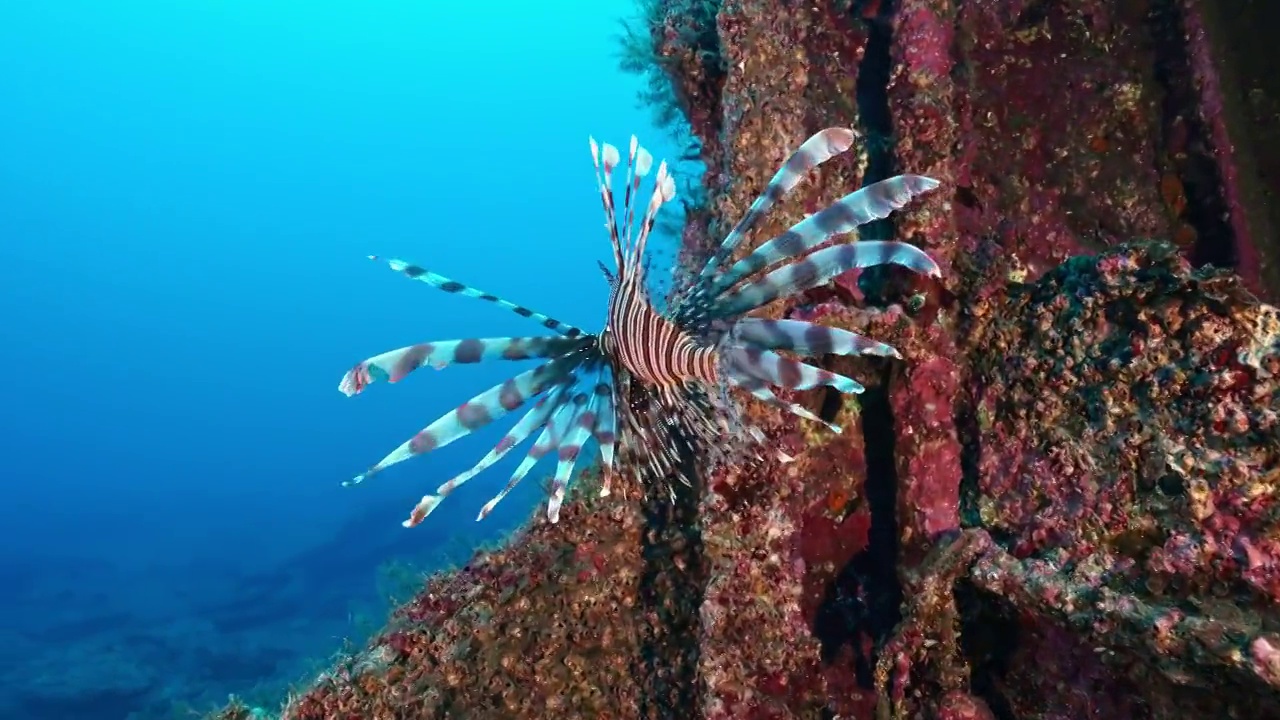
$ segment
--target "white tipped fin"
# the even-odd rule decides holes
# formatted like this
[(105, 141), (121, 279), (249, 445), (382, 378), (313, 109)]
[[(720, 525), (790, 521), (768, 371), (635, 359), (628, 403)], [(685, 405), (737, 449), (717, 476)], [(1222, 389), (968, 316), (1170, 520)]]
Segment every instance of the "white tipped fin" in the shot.
[(605, 143), (603, 146), (603, 161), (606, 169), (610, 170), (618, 164), (620, 160), (620, 155), (618, 149), (611, 144)]
[(555, 524), (559, 523), (559, 516), (565, 494), (565, 488), (561, 486), (556, 489), (548, 503), (547, 516), (550, 523)]
[(673, 177), (667, 175), (663, 176), (659, 184), (663, 200), (663, 202), (669, 202), (676, 196), (676, 187)]
[(645, 148), (639, 148), (637, 152), (636, 169), (636, 176), (643, 177), (647, 175), (651, 169), (653, 158), (651, 154)]
[(369, 478), (372, 473), (371, 472), (367, 472), (354, 476), (352, 479), (341, 482), (341, 487), (351, 487), (360, 484)]
[(850, 149), (855, 141), (855, 134), (850, 128), (832, 127), (820, 131), (807, 140), (802, 146), (803, 150), (812, 154), (815, 164), (819, 164)]
[(440, 503), (444, 499), (444, 495), (424, 495), (411, 512), (409, 518), (402, 522), (403, 527), (407, 528), (411, 528), (421, 523)]

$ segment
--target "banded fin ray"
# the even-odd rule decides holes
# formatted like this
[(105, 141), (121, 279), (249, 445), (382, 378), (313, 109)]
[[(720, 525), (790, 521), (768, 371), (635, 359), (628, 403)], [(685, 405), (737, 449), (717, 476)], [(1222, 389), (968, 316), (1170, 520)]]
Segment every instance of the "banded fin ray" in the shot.
[(779, 299), (822, 285), (837, 275), (849, 270), (887, 264), (896, 264), (930, 276), (939, 277), (940, 269), (926, 253), (910, 244), (896, 241), (862, 241), (823, 248), (791, 264), (780, 267), (718, 298), (712, 308), (712, 316), (721, 319), (733, 318)]
[(767, 385), (763, 380), (738, 376), (731, 376), (727, 382), (744, 391), (768, 405), (785, 411), (797, 416), (823, 425), (837, 434), (842, 433), (842, 428), (838, 425), (825, 420), (798, 404), (785, 401), (778, 397)]
[(647, 243), (657, 218), (657, 214), (662, 205), (675, 197), (676, 191), (674, 180), (669, 174), (666, 162), (661, 161), (655, 176), (655, 186), (640, 225), (638, 236), (627, 257), (628, 264), (623, 275), (643, 275), (646, 269), (645, 254)]
[[(589, 137), (589, 143), (596, 172), (597, 185), (600, 192), (605, 216), (605, 225), (610, 235), (611, 245), (616, 268), (622, 269), (624, 261), (624, 252), (612, 190), (612, 174), (620, 158), (617, 149), (606, 142), (602, 148), (593, 137)], [(628, 184), (628, 198), (630, 194), (630, 184)]]
[(725, 373), (731, 378), (743, 381), (752, 378), (789, 390), (805, 390), (826, 386), (831, 387), (844, 394), (861, 393), (865, 388), (860, 384), (845, 376), (813, 366), (798, 360), (786, 357), (772, 351), (748, 347), (730, 346), (722, 349)]
[(390, 466), (443, 447), (500, 418), (522, 406), (525, 402), (566, 378), (584, 359), (576, 354), (555, 359), (494, 385), (438, 419), (406, 441), (369, 469), (343, 485), (359, 484)]
[(407, 528), (420, 524), (448, 495), (478, 474), (489, 468), (545, 425), (552, 413), (558, 410), (575, 379), (570, 374), (538, 399), (536, 403), (478, 463), (468, 470), (439, 485), (434, 494), (424, 495), (411, 512), (409, 518), (402, 523)]
[(406, 261), (394, 258), (381, 258), (375, 255), (369, 255), (370, 260), (385, 262), (393, 270), (399, 272), (411, 279), (422, 282), (448, 293), (460, 295), (496, 304), (519, 315), (539, 322), (542, 326), (568, 337), (575, 337), (585, 334), (582, 330), (521, 305), (513, 303), (503, 298), (453, 280)]
[(557, 448), (557, 465), (552, 480), (552, 489), (547, 508), (547, 517), (551, 523), (558, 523), (560, 511), (571, 476), (586, 442), (590, 437), (596, 424), (597, 414), (601, 396), (593, 392), (585, 407), (573, 420), (572, 424)]
[(854, 134), (851, 129), (840, 127), (830, 127), (815, 133), (787, 158), (744, 215), (730, 231), (708, 261), (698, 276), (700, 284), (712, 275), (715, 270), (733, 251), (745, 236), (766, 212), (800, 182), (810, 171), (834, 157), (845, 152), (853, 146)]
[(902, 358), (897, 350), (886, 344), (847, 330), (794, 319), (775, 320), (748, 317), (735, 322), (732, 332), (734, 340), (772, 350), (787, 350), (802, 356), (812, 357), (830, 354), (841, 355), (866, 355), (882, 357)]
[(596, 392), (600, 397), (600, 404), (593, 435), (599, 447), (602, 474), (600, 496), (604, 497), (611, 494), (611, 476), (613, 472), (617, 441), (617, 419), (613, 395), (614, 389), (610, 382), (600, 382), (596, 387)]
[(709, 293), (713, 295), (731, 287), (743, 279), (768, 266), (788, 260), (798, 260), (831, 237), (850, 232), (867, 223), (887, 217), (910, 202), (914, 198), (938, 187), (939, 181), (919, 175), (899, 175), (860, 188), (794, 225), (783, 234), (765, 243), (714, 279)]
[(533, 336), (518, 337), (473, 338), (421, 343), (386, 352), (363, 360), (346, 373), (339, 384), (339, 390), (348, 396), (360, 393), (370, 384), (378, 380), (396, 383), (415, 370), (428, 365), (438, 369), (454, 364), (477, 363), (497, 359), (509, 361), (555, 357), (586, 348), (596, 341), (593, 336), (569, 337)]
[(589, 393), (581, 391), (561, 402), (522, 462), (514, 472), (505, 487), (484, 505), (475, 519), (481, 521), (522, 481), (539, 461), (548, 454), (558, 449), (589, 402)]

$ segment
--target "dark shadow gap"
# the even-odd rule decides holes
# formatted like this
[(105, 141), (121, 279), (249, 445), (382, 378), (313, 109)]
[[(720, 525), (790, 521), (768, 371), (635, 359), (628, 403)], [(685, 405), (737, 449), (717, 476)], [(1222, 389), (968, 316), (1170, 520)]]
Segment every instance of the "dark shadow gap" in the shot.
[[(867, 547), (848, 562), (828, 588), (815, 617), (813, 632), (820, 643), (823, 663), (832, 663), (846, 645), (853, 650), (855, 676), (862, 687), (872, 689), (876, 650), (890, 637), (901, 618), (902, 589), (896, 571), (898, 555), (896, 444), (894, 421), (888, 391), (892, 364), (880, 364), (879, 377), (860, 398), (860, 422), (864, 440), (866, 471), (864, 490), (871, 517)], [(893, 131), (888, 89), (892, 65), (892, 17), (896, 3), (891, 0), (861, 0), (852, 4), (849, 11), (853, 22), (861, 22), (867, 31), (867, 45), (857, 72), (856, 88), (859, 128), (867, 145), (868, 165), (863, 181), (864, 186), (894, 174)], [(893, 275), (880, 266), (863, 270), (858, 283), (869, 305), (890, 303), (894, 294)], [(864, 238), (894, 238), (895, 227), (890, 218), (863, 227)]]
[(1184, 218), (1196, 231), (1196, 240), (1190, 252), (1190, 260), (1196, 266), (1211, 264), (1217, 267), (1236, 269), (1238, 259), (1235, 235), (1229, 219), (1229, 208), (1223, 193), (1222, 180), (1209, 129), (1201, 119), (1198, 110), (1200, 103), (1185, 37), (1185, 27), (1179, 0), (1152, 0), (1146, 22), (1155, 52), (1155, 79), (1163, 91), (1162, 116), (1163, 146), (1173, 157), (1174, 168), (1183, 187), (1187, 202)]
[[(902, 589), (897, 578), (898, 532), (896, 520), (897, 485), (894, 423), (887, 390), (889, 370), (886, 365), (881, 369), (879, 383), (868, 388), (861, 398), (861, 429), (864, 435), (867, 471), (864, 490), (871, 515), (868, 546), (845, 565), (826, 591), (815, 617), (813, 631), (820, 644), (822, 661), (827, 664), (834, 662), (845, 645), (852, 649), (855, 676), (862, 687), (872, 690), (875, 652), (891, 635), (901, 620)], [(873, 649), (872, 653), (864, 652), (868, 643)]]
[(653, 619), (651, 623), (641, 623), (641, 652), (632, 662), (633, 674), (640, 689), (639, 716), (650, 720), (699, 720), (703, 686), (699, 670), (700, 658), (700, 611), (705, 595), (705, 567), (699, 517), (700, 486), (696, 452), (685, 442), (680, 454), (686, 476), (699, 478), (694, 488), (674, 480), (668, 483), (649, 483), (645, 486), (642, 510), (645, 522), (641, 542), (643, 567), (639, 583), (639, 614)]
[(886, 367), (877, 386), (869, 389), (862, 395), (861, 410), (862, 431), (864, 437), (867, 474), (864, 490), (871, 513), (868, 548), (868, 594), (873, 633), (877, 647), (888, 638), (901, 619), (900, 610), (903, 594), (897, 574), (897, 563), (899, 547), (899, 531), (897, 523), (896, 429), (888, 392), (890, 370)]
[[(867, 34), (867, 44), (857, 72), (856, 89), (858, 117), (857, 123), (867, 150), (867, 166), (862, 182), (863, 186), (891, 177), (898, 172), (894, 155), (895, 140), (888, 90), (893, 64), (891, 51), (893, 40), (893, 14), (896, 10), (896, 0), (866, 0), (853, 5), (855, 22), (861, 22)], [(887, 306), (906, 294), (904, 282), (909, 275), (893, 265), (878, 265), (863, 270), (858, 277), (858, 287), (865, 296), (867, 305)], [(860, 237), (867, 239), (892, 239), (896, 237), (896, 227), (893, 216), (862, 225), (859, 230)]]
[(960, 646), (970, 667), (970, 688), (972, 693), (983, 700), (997, 720), (1019, 720), (1000, 688), (1001, 681), (1008, 671), (1010, 662), (1019, 642), (1019, 627), (1011, 609), (1004, 603), (984, 595), (966, 580), (957, 584), (953, 592), (961, 620)]
[[(889, 398), (889, 389), (892, 364), (886, 364), (876, 385), (861, 397), (861, 419), (867, 470), (864, 490), (871, 513), (871, 522), (865, 569), (872, 634), (877, 648), (885, 641), (901, 619), (902, 590), (897, 574), (898, 551), (896, 445), (895, 425)], [(876, 0), (874, 13), (864, 7), (862, 15), (867, 32), (867, 45), (858, 73), (856, 89), (860, 125), (868, 140), (868, 169), (864, 184), (884, 179), (895, 174), (894, 135), (888, 89), (892, 71), (893, 17), (897, 9), (897, 0)], [(858, 282), (869, 304), (896, 302), (891, 289), (894, 267), (876, 266), (862, 273)], [(896, 237), (896, 227), (891, 217), (870, 226), (863, 236), (890, 239)]]

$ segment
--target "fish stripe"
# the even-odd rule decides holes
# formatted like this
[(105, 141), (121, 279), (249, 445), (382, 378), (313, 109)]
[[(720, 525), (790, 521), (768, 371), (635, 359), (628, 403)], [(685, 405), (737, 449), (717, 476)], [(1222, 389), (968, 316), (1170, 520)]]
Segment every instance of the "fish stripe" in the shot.
[(714, 383), (717, 365), (713, 348), (700, 347), (673, 322), (655, 310), (649, 300), (645, 285), (643, 258), (646, 244), (660, 207), (674, 196), (675, 188), (664, 161), (659, 165), (655, 180), (655, 186), (646, 210), (635, 247), (629, 248), (610, 296), (607, 318), (607, 331), (612, 339), (611, 350), (618, 361), (638, 379), (657, 386), (671, 386), (692, 378)]
[(640, 380), (659, 386), (669, 386), (687, 379), (696, 379), (710, 383), (715, 383), (717, 369), (714, 348), (699, 346), (674, 323), (652, 308), (641, 284), (632, 276), (623, 279), (615, 291), (609, 307), (608, 326), (617, 359)]

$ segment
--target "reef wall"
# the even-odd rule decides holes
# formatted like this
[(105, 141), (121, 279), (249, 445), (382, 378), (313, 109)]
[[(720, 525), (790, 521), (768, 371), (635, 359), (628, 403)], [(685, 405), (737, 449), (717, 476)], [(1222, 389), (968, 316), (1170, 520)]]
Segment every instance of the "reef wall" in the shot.
[[(365, 653), (338, 666), (290, 701), (282, 716), (291, 720), (366, 718), (937, 718), (946, 720), (1280, 718), (1280, 379), (1280, 314), (1255, 298), (1278, 296), (1269, 261), (1277, 238), (1264, 236), (1231, 140), (1204, 18), (1191, 0), (868, 0), (857, 2), (750, 0), (651, 0), (645, 3), (654, 59), (702, 146), (706, 199), (685, 231), (685, 264), (743, 212), (788, 152), (812, 132), (830, 125), (855, 126), (864, 139), (857, 151), (825, 165), (756, 228), (757, 243), (862, 183), (902, 170), (940, 178), (945, 187), (875, 231), (926, 247), (945, 269), (940, 283), (882, 269), (849, 275), (773, 312), (862, 331), (899, 348), (905, 360), (839, 359), (828, 362), (868, 385), (858, 403), (815, 392), (794, 398), (847, 428), (834, 436), (757, 411), (756, 420), (795, 463), (755, 462), (706, 477), (704, 491), (670, 502), (629, 486), (602, 500), (582, 491), (553, 527), (538, 517), (506, 547), (432, 581)], [(247, 708), (231, 707), (223, 717), (249, 717)]]

